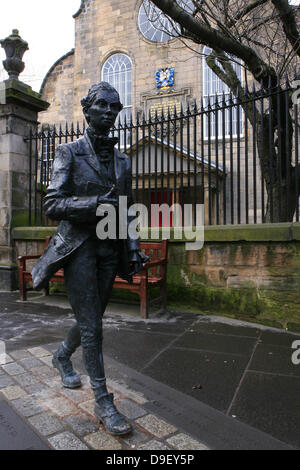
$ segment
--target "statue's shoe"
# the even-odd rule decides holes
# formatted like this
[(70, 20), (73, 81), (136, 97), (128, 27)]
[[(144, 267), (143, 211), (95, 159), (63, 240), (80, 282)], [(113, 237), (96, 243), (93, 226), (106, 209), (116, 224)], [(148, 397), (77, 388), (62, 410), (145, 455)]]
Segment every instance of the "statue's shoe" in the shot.
[(72, 363), (68, 357), (63, 354), (62, 347), (60, 347), (58, 351), (57, 350), (52, 359), (53, 367), (59, 370), (62, 379), (62, 383), (64, 387), (73, 389), (81, 387), (82, 384), (79, 376), (73, 369)]
[(121, 436), (126, 435), (132, 432), (132, 427), (118, 411), (115, 406), (113, 402), (113, 394), (109, 394), (102, 397), (96, 401), (94, 410), (96, 418), (102, 423), (107, 431), (111, 434), (117, 436)]

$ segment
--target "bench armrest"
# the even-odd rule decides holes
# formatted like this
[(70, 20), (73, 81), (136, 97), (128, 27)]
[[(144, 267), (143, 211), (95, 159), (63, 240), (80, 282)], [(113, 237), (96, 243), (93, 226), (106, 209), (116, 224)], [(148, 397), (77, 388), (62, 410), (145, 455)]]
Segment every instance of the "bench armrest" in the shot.
[(26, 260), (34, 259), (38, 259), (42, 256), (40, 255), (27, 255), (25, 256), (19, 256), (18, 259), (19, 261)]
[(20, 256), (18, 257), (19, 265), (19, 269), (23, 271), (27, 270), (26, 269), (26, 261), (28, 260), (32, 260), (39, 259), (41, 255), (26, 255), (24, 256)]
[(167, 264), (167, 260), (165, 259), (159, 259), (161, 260), (150, 261), (145, 264), (145, 269), (148, 269), (154, 266), (163, 265)]

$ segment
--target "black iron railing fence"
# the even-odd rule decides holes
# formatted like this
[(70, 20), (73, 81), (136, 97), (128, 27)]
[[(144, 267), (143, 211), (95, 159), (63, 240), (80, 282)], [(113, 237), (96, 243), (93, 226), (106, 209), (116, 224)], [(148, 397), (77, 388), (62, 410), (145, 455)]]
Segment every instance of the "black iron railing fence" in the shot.
[[(203, 203), (205, 207), (205, 223), (210, 225), (263, 223), (268, 222), (299, 221), (299, 123), (297, 93), (287, 82), (284, 87), (274, 85), (267, 90), (251, 88), (237, 98), (231, 94), (207, 97), (205, 102), (193, 103), (185, 110), (169, 109), (166, 115), (163, 111), (145, 116), (136, 115), (135, 120), (119, 122), (111, 133), (119, 138), (118, 148), (131, 158), (134, 196), (136, 201), (145, 204), (149, 210), (148, 224), (152, 224), (150, 204), (190, 204), (193, 209), (193, 221), (196, 221), (196, 206)], [(85, 125), (66, 124), (63, 126), (42, 126), (37, 130), (31, 130), (28, 138), (30, 171), (31, 177), (29, 185), (29, 225), (44, 225), (53, 224), (45, 216), (43, 210), (43, 200), (50, 178), (57, 145), (73, 141), (84, 135)], [(159, 225), (165, 225), (166, 221), (160, 218)]]

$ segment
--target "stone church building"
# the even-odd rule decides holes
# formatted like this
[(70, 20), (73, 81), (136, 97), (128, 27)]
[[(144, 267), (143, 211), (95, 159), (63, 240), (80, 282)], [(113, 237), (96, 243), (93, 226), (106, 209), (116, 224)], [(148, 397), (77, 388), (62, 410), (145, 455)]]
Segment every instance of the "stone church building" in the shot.
[[(174, 39), (151, 24), (146, 18), (144, 1), (140, 0), (82, 0), (80, 9), (75, 14), (75, 48), (68, 52), (53, 65), (44, 79), (41, 90), (43, 98), (51, 103), (47, 113), (41, 113), (40, 118), (42, 122), (56, 123), (67, 121), (83, 121), (80, 101), (91, 85), (101, 80), (110, 81), (118, 88), (125, 109), (132, 111), (134, 116), (139, 111), (147, 111), (154, 106), (167, 102), (171, 107), (183, 103), (184, 107), (189, 102), (202, 95), (202, 57), (186, 47), (179, 39)], [(171, 93), (158, 97), (155, 75), (157, 71), (166, 67), (173, 68), (175, 83)]]
[[(41, 89), (42, 98), (51, 104), (49, 109), (39, 115), (40, 122), (51, 126), (67, 123), (82, 123), (83, 117), (80, 101), (87, 93), (91, 85), (102, 80), (109, 82), (118, 89), (124, 108), (122, 112), (121, 120), (131, 115), (140, 117), (158, 114), (169, 109), (180, 111), (182, 104), (184, 110), (202, 97), (205, 106), (210, 96), (229, 94), (229, 90), (213, 73), (208, 67), (202, 54), (203, 46), (192, 44), (190, 48), (178, 38), (166, 34), (171, 27), (167, 20), (163, 20), (163, 29), (159, 20), (155, 23), (149, 21), (146, 12), (152, 7), (148, 0), (82, 0), (79, 10), (74, 14), (75, 26), (75, 48), (68, 52), (51, 67), (44, 80)], [(162, 195), (159, 202), (178, 202), (179, 194), (182, 201), (188, 186), (197, 185), (192, 202), (206, 202), (206, 223), (208, 223), (208, 208), (210, 208), (210, 223), (221, 223), (226, 189), (223, 183), (229, 172), (232, 176), (231, 184), (236, 185), (236, 164), (232, 154), (235, 150), (236, 141), (230, 143), (228, 137), (224, 143), (226, 154), (222, 161), (207, 146), (208, 131), (206, 124), (202, 134), (204, 143), (200, 141), (200, 131), (192, 151), (186, 141), (187, 128), (184, 132), (184, 148), (177, 149), (179, 138), (173, 148), (165, 149), (162, 160), (166, 160), (166, 154), (171, 152), (173, 161), (169, 167), (170, 178), (168, 183), (174, 186), (174, 167), (180, 168), (184, 175), (181, 179), (181, 193), (175, 194), (171, 197)], [(233, 111), (233, 134), (240, 133), (240, 152), (243, 147), (243, 114), (238, 115)], [(135, 188), (138, 192), (142, 187), (152, 191), (154, 187), (154, 177), (140, 176)], [(142, 167), (140, 152), (131, 145), (133, 173)], [(187, 165), (192, 165), (198, 179), (187, 177)], [(166, 172), (167, 163), (164, 168), (156, 168), (159, 182), (162, 174)], [(154, 166), (155, 150), (152, 151), (149, 173)], [(242, 75), (242, 67), (236, 64), (237, 75)], [(187, 9), (191, 6), (192, 0), (183, 0)], [(242, 186), (239, 197), (242, 204), (244, 196)], [(243, 171), (244, 162), (239, 162), (239, 171)], [(237, 202), (232, 200), (224, 203), (233, 205)], [(147, 146), (152, 146), (150, 137)], [(250, 197), (252, 188), (247, 189)], [(216, 221), (216, 211), (220, 216)], [(212, 125), (212, 138), (215, 129)], [(180, 161), (184, 157), (184, 166)], [(151, 13), (155, 16), (155, 10)]]

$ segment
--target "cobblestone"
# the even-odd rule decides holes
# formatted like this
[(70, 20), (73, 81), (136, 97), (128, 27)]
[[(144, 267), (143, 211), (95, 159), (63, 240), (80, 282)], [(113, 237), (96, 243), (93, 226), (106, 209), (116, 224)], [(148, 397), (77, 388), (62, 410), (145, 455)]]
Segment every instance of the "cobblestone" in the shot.
[(3, 356), (1, 353), (0, 358), (0, 365), (4, 365), (10, 363), (14, 361), (13, 358), (12, 358), (8, 355), (7, 354), (3, 354)]
[(80, 415), (67, 417), (64, 421), (73, 428), (77, 435), (84, 436), (93, 433), (99, 429), (99, 426), (88, 418), (85, 414), (81, 414)]
[(45, 400), (43, 403), (44, 406), (48, 408), (56, 414), (62, 417), (68, 416), (69, 415), (78, 413), (77, 408), (70, 402), (66, 399), (62, 397), (59, 397), (48, 400)]
[(106, 433), (105, 431), (100, 430), (97, 432), (89, 435), (84, 438), (85, 442), (90, 445), (93, 449), (98, 450), (118, 450), (122, 449), (122, 447), (121, 443), (111, 436)]
[(21, 350), (11, 354), (16, 360), (2, 366), (0, 370), (0, 390), (4, 396), (20, 414), (27, 418), (30, 424), (42, 435), (47, 438), (50, 445), (56, 450), (118, 450), (122, 449), (143, 450), (203, 450), (208, 449), (205, 445), (186, 434), (178, 432), (177, 428), (154, 415), (148, 413), (141, 405), (147, 401), (142, 394), (128, 388), (112, 380), (108, 380), (108, 389), (115, 395), (115, 403), (119, 411), (130, 420), (134, 421), (132, 433), (121, 438), (117, 438), (107, 433), (103, 426), (98, 423), (94, 415), (94, 407), (95, 401), (90, 385), (89, 377), (85, 375), (81, 376), (83, 387), (76, 390), (67, 389), (62, 386), (60, 376), (51, 364), (52, 356), (43, 348), (32, 348), (28, 350)]
[(94, 399), (83, 403), (79, 404), (79, 408), (80, 408), (89, 414), (93, 416), (94, 416), (94, 409), (95, 401)]
[(30, 418), (29, 419), (30, 424), (36, 429), (39, 431), (38, 432), (44, 436), (48, 436), (55, 433), (62, 431), (65, 427), (63, 422), (56, 417), (49, 413), (44, 413), (37, 415)]
[(29, 373), (25, 373), (25, 374), (18, 375), (13, 378), (23, 387), (28, 387), (36, 385), (38, 385), (41, 383), (37, 380), (38, 379)]
[(23, 349), (24, 350), (20, 350), (16, 351), (10, 353), (10, 355), (13, 359), (18, 360), (28, 358), (32, 358), (32, 356), (28, 351)]
[(40, 357), (39, 360), (43, 362), (45, 364), (50, 367), (52, 367), (52, 360), (53, 356), (46, 356), (44, 357)]
[(140, 444), (148, 440), (150, 440), (149, 439), (148, 435), (147, 435), (139, 430), (139, 429), (134, 428), (132, 433), (127, 436), (123, 437), (124, 441), (129, 447), (134, 448), (139, 444)]
[(128, 388), (123, 385), (122, 385), (115, 381), (108, 379), (107, 381), (107, 385), (112, 388), (112, 389), (117, 391), (122, 395), (126, 396), (126, 397), (131, 399), (137, 403), (141, 405), (142, 405), (148, 401), (141, 393), (135, 391)]
[(38, 375), (43, 378), (55, 377), (57, 374), (56, 369), (53, 369), (45, 365), (46, 366), (35, 367), (30, 370), (35, 374)]
[(15, 400), (12, 401), (13, 406), (19, 411), (19, 413), (26, 417), (29, 417), (42, 412), (44, 410), (43, 406), (39, 403), (38, 402), (36, 397), (32, 396), (27, 396), (29, 397), (25, 397)]
[(138, 450), (170, 450), (170, 447), (167, 446), (163, 443), (159, 441), (155, 440), (152, 440), (138, 447)]
[(160, 419), (153, 415), (148, 415), (139, 419), (135, 421), (137, 423), (149, 432), (155, 436), (161, 438), (165, 437), (177, 431), (177, 428)]
[(36, 358), (34, 357), (30, 357), (32, 358), (25, 358), (20, 360), (19, 363), (23, 366), (28, 369), (31, 369), (36, 367), (43, 366), (43, 363)]
[(120, 413), (121, 413), (130, 419), (134, 419), (138, 418), (147, 414), (147, 412), (142, 408), (130, 400), (124, 399), (120, 399), (116, 404), (117, 407)]
[(6, 375), (0, 377), (0, 390), (2, 390), (2, 389), (15, 384), (14, 380), (12, 380), (12, 378)]
[(23, 367), (16, 363), (9, 363), (11, 364), (4, 365), (2, 366), (4, 371), (8, 374), (13, 376), (15, 375), (19, 375), (25, 373), (26, 371)]
[(29, 354), (30, 353), (34, 356), (38, 358), (46, 356), (49, 356), (49, 351), (41, 347), (36, 347), (28, 349)]
[(27, 395), (26, 391), (24, 391), (21, 387), (17, 386), (8, 386), (8, 387), (1, 389), (1, 393), (3, 393), (5, 397), (9, 400), (14, 400), (23, 397)]
[(208, 450), (208, 448), (203, 444), (187, 435), (188, 434), (180, 433), (168, 439), (167, 438), (167, 443), (174, 447), (175, 449), (180, 450)]
[(89, 390), (81, 390), (79, 389), (73, 390), (65, 388), (63, 389), (62, 389), (60, 393), (68, 398), (77, 404), (88, 401), (89, 400), (93, 397), (92, 392)]
[(73, 434), (69, 432), (64, 432), (60, 434), (58, 434), (48, 439), (49, 442), (54, 449), (59, 450), (88, 450), (88, 447), (78, 438)]

